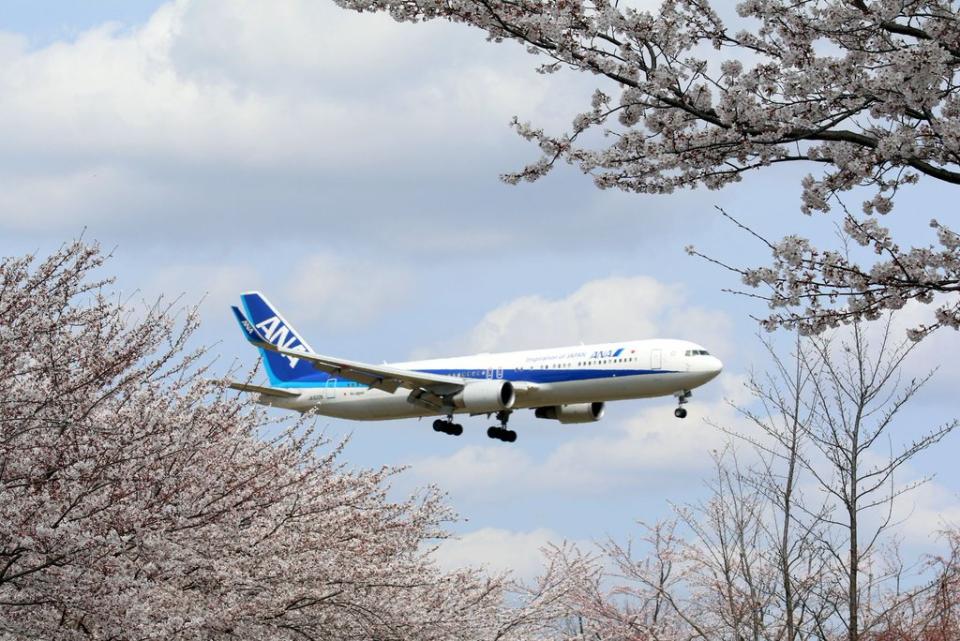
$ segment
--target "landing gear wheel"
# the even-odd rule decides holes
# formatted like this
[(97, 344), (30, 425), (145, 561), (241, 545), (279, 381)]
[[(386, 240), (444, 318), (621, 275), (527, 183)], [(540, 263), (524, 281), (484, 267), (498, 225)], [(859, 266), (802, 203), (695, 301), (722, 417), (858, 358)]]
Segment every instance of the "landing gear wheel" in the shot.
[(488, 437), (505, 442), (515, 442), (517, 438), (516, 432), (511, 430), (507, 430), (497, 426), (491, 426), (487, 431)]
[(496, 418), (501, 422), (500, 426), (491, 426), (487, 431), (488, 437), (506, 442), (515, 442), (517, 437), (517, 433), (506, 428), (511, 413), (510, 409), (497, 412)]
[(682, 406), (688, 403), (692, 393), (690, 390), (682, 390), (674, 394), (678, 400), (678, 406), (675, 410), (674, 414), (676, 418), (683, 419), (687, 417), (687, 410)]
[(454, 423), (450, 419), (446, 420), (438, 419), (433, 422), (433, 428), (435, 431), (444, 433), (450, 435), (458, 436), (463, 433), (463, 429), (462, 425)]

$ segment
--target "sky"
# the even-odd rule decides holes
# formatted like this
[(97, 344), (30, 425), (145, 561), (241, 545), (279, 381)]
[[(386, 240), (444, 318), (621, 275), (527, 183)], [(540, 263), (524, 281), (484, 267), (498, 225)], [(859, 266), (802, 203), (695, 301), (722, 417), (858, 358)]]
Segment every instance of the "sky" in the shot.
[[(464, 419), (464, 436), (436, 435), (427, 420), (366, 423), (319, 419), (331, 439), (351, 438), (345, 458), (355, 465), (407, 467), (396, 481), (398, 493), (432, 482), (445, 490), (462, 519), (439, 552), (444, 563), (477, 563), (534, 574), (540, 545), (565, 539), (583, 542), (638, 533), (636, 522), (662, 519), (674, 505), (703, 498), (713, 459), (726, 440), (710, 422), (741, 427), (730, 403), (749, 403), (743, 384), (749, 372), (768, 366), (752, 317), (766, 313), (759, 303), (723, 291), (739, 284), (731, 273), (684, 253), (687, 244), (733, 264), (762, 264), (763, 248), (721, 218), (714, 207), (722, 207), (770, 238), (793, 232), (829, 240), (836, 218), (799, 215), (800, 178), (811, 168), (781, 167), (757, 173), (722, 191), (695, 190), (654, 197), (595, 189), (589, 177), (565, 165), (536, 183), (508, 186), (497, 177), (536, 159), (538, 150), (508, 128), (513, 115), (554, 132), (564, 131), (601, 81), (569, 71), (547, 76), (535, 73), (537, 61), (517, 45), (487, 43), (481, 33), (446, 23), (396, 24), (384, 15), (357, 15), (316, 0), (214, 0), (69, 2), (0, 0), (0, 248), (3, 256), (47, 252), (77, 236), (99, 241), (113, 256), (106, 270), (117, 275), (117, 289), (149, 300), (161, 295), (199, 303), (204, 321), (196, 340), (209, 345), (223, 367), (256, 363), (227, 309), (243, 290), (262, 289), (320, 352), (372, 362), (651, 337), (684, 338), (703, 344), (727, 364), (720, 378), (695, 392), (686, 421), (674, 419), (672, 398), (614, 403), (596, 425), (560, 425), (519, 412), (510, 421), (520, 438), (512, 445), (486, 439), (484, 418)], [(904, 481), (934, 473), (937, 477), (904, 503), (906, 543), (926, 549), (940, 526), (960, 522), (960, 474), (951, 463), (958, 441), (956, 435), (904, 472)], [(906, 370), (912, 376), (938, 365), (941, 372), (908, 409), (897, 439), (960, 415), (951, 393), (960, 368), (957, 334), (946, 330), (926, 341)], [(945, 186), (923, 183), (901, 195), (894, 224), (911, 242), (931, 242), (924, 222), (951, 201)], [(909, 309), (903, 322), (924, 318), (924, 309)]]

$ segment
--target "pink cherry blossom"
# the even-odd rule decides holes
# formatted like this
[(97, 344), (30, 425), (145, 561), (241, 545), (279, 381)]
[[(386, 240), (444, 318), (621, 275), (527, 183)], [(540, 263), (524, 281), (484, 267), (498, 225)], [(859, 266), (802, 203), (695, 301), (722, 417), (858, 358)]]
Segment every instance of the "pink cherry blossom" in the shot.
[(309, 417), (283, 425), (215, 380), (205, 351), (186, 348), (198, 321), (193, 311), (178, 315), (161, 302), (143, 310), (121, 304), (107, 281), (92, 277), (104, 260), (97, 247), (76, 242), (39, 261), (32, 256), (0, 260), (0, 638), (7, 639), (470, 639), (511, 638), (524, 630), (523, 611), (504, 607), (504, 579), (469, 569), (443, 573), (430, 554), (452, 516), (435, 487), (398, 501), (387, 496), (394, 469), (351, 469), (338, 459), (343, 446), (333, 447), (315, 432)]

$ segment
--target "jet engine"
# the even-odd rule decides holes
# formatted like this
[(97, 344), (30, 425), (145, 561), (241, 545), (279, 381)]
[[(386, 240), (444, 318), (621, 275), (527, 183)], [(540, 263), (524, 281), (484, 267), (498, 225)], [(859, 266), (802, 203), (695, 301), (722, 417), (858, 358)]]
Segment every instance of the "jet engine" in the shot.
[(465, 409), (474, 414), (496, 412), (512, 408), (516, 399), (514, 387), (509, 381), (495, 381), (491, 380), (471, 383), (467, 385), (452, 398), (456, 407)]
[(604, 402), (594, 402), (592, 403), (583, 403), (562, 405), (537, 408), (534, 415), (538, 418), (556, 420), (563, 424), (584, 423), (596, 422), (601, 419), (604, 413)]

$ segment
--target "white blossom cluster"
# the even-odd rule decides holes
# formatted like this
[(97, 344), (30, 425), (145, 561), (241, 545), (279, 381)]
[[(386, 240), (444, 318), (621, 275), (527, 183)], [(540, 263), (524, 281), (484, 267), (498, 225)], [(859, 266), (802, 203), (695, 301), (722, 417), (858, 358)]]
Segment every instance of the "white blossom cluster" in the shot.
[[(923, 176), (960, 185), (960, 6), (949, 0), (743, 0), (736, 7), (745, 29), (731, 30), (707, 0), (664, 0), (657, 11), (640, 10), (605, 0), (336, 0), (341, 6), (360, 11), (388, 11), (396, 20), (413, 22), (439, 18), (480, 27), (495, 41), (522, 41), (530, 52), (551, 58), (539, 70), (550, 74), (565, 66), (606, 78), (619, 90), (619, 96), (597, 89), (589, 109), (574, 118), (570, 132), (557, 136), (515, 119), (517, 133), (541, 147), (541, 159), (504, 178), (509, 182), (538, 179), (562, 159), (590, 174), (598, 187), (645, 193), (669, 193), (678, 188), (701, 186), (716, 189), (737, 181), (749, 170), (786, 162), (816, 163), (821, 169), (802, 180), (802, 212), (827, 211), (839, 193), (865, 187), (871, 195), (862, 205), (866, 215), (890, 213), (897, 190)], [(777, 281), (774, 308), (804, 300), (815, 306), (786, 318), (808, 319), (803, 327), (813, 332), (846, 320), (874, 317), (879, 309), (894, 309), (908, 299), (928, 300), (931, 292), (955, 290), (953, 232), (939, 225), (941, 247), (905, 250), (880, 249), (890, 260), (862, 269), (836, 261), (834, 253), (805, 254), (802, 273), (788, 275), (783, 269), (799, 267), (798, 253), (813, 251), (792, 237), (779, 244), (773, 267), (748, 272), (747, 284)], [(874, 220), (847, 223), (859, 243), (876, 246), (883, 234)], [(582, 133), (598, 127), (611, 143), (599, 149), (577, 144)], [(935, 325), (958, 325), (960, 310), (950, 306), (938, 308)], [(850, 304), (840, 309), (826, 305), (842, 299)], [(774, 313), (769, 322), (778, 324), (785, 317)]]
[(429, 553), (451, 515), (436, 490), (429, 488), (405, 502), (387, 499), (388, 482), (395, 469), (351, 470), (338, 460), (339, 449), (326, 446), (305, 420), (266, 440), (262, 435), (279, 431), (260, 410), (211, 381), (200, 351), (183, 351), (197, 320), (191, 313), (179, 322), (161, 305), (137, 315), (113, 300), (89, 274), (104, 260), (96, 247), (73, 242), (42, 262), (31, 257), (0, 260), (0, 639), (463, 639), (512, 638), (523, 612), (503, 607), (504, 580), (469, 570), (440, 572)]
[[(656, 14), (600, 0), (338, 0), (342, 6), (361, 11), (388, 11), (396, 20), (409, 21), (443, 18), (484, 28), (493, 40), (514, 39), (555, 60), (541, 69), (549, 73), (564, 65), (608, 77), (620, 88), (619, 100), (598, 91), (589, 110), (575, 117), (571, 133), (556, 138), (526, 124), (516, 124), (520, 134), (540, 144), (545, 158), (509, 179), (535, 179), (562, 157), (594, 175), (598, 186), (657, 193), (702, 184), (714, 189), (739, 179), (744, 170), (777, 162), (801, 160), (826, 164), (826, 175), (805, 183), (805, 208), (826, 210), (829, 193), (869, 183), (885, 193), (923, 173), (960, 184), (960, 98), (954, 90), (960, 58), (960, 27), (956, 5), (942, 0), (817, 1), (751, 0), (739, 3), (737, 12), (756, 28), (732, 33), (708, 3), (701, 0), (665, 0)], [(572, 144), (580, 132), (597, 125), (609, 125), (617, 136), (607, 149), (584, 150)], [(710, 64), (728, 53), (741, 57)]]
[[(797, 330), (806, 335), (817, 334), (840, 325), (862, 320), (878, 320), (886, 311), (902, 309), (910, 300), (934, 305), (933, 320), (907, 330), (908, 337), (916, 341), (942, 326), (960, 330), (960, 303), (956, 296), (960, 291), (960, 236), (932, 219), (930, 225), (937, 233), (937, 245), (904, 249), (894, 242), (891, 232), (872, 217), (858, 217), (847, 211), (840, 232), (845, 248), (841, 251), (820, 249), (799, 235), (789, 235), (775, 243), (759, 237), (770, 248), (772, 263), (768, 266), (753, 268), (734, 267), (706, 257), (691, 246), (687, 248), (688, 253), (705, 258), (739, 273), (743, 283), (752, 289), (763, 288), (766, 293), (750, 295), (764, 299), (773, 311), (759, 322), (768, 330), (784, 327)], [(866, 248), (868, 254), (881, 257), (871, 265), (863, 266), (853, 256), (858, 247)], [(845, 299), (845, 306), (837, 306), (841, 299)]]

